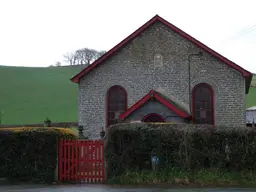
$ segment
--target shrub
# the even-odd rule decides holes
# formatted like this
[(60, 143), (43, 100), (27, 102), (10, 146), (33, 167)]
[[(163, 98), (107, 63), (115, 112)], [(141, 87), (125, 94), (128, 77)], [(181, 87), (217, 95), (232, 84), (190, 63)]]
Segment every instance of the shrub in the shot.
[[(112, 126), (108, 129), (107, 138), (105, 144), (105, 153), (107, 164), (107, 173), (109, 177), (120, 174), (125, 170), (143, 169), (150, 168), (150, 153), (154, 150), (159, 156), (161, 161), (160, 166), (164, 167), (168, 165), (172, 167), (184, 169), (199, 169), (207, 167), (216, 168), (226, 168), (228, 166), (234, 170), (251, 169), (256, 169), (256, 162), (253, 160), (256, 159), (256, 131), (247, 127), (241, 128), (215, 127), (208, 125), (174, 124), (135, 123), (133, 124), (119, 124)], [(228, 145), (230, 152), (228, 158), (225, 149)]]
[(1, 176), (9, 178), (10, 180), (35, 181), (41, 181), (48, 182), (53, 181), (54, 177), (54, 172), (56, 167), (57, 159), (57, 151), (58, 141), (60, 138), (69, 139), (75, 139), (76, 137), (75, 133), (72, 130), (64, 128), (0, 128), (0, 168)]
[(149, 185), (170, 184), (178, 186), (182, 186), (199, 187), (226, 187), (255, 187), (256, 181), (256, 176), (254, 172), (250, 171), (243, 171), (239, 172), (233, 171), (228, 171), (216, 169), (210, 169), (194, 170), (192, 171), (176, 169), (175, 168), (171, 169), (166, 168), (163, 172), (154, 172), (145, 170), (138, 172), (134, 172), (128, 171), (121, 175), (117, 177), (112, 178), (108, 180), (108, 184), (137, 185)]

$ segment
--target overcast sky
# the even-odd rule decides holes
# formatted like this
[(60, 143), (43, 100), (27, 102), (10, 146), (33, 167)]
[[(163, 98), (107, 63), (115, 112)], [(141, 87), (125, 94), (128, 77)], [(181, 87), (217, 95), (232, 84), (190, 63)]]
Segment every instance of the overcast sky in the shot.
[(128, 1), (118, 0), (9, 0), (0, 0), (0, 65), (19, 66), (47, 66), (52, 65), (59, 61), (63, 63), (63, 54), (70, 51), (85, 47), (93, 48), (99, 50), (109, 50), (135, 30), (157, 14), (223, 55), (246, 69), (256, 73), (256, 14), (255, 10), (256, 4), (255, 0), (177, 0), (126, 0)]

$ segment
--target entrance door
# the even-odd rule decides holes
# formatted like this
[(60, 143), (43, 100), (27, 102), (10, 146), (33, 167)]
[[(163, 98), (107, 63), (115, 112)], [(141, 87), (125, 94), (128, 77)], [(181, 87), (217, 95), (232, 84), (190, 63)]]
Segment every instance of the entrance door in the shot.
[(142, 122), (165, 122), (164, 118), (160, 115), (155, 113), (150, 113), (152, 114), (149, 114), (143, 117)]

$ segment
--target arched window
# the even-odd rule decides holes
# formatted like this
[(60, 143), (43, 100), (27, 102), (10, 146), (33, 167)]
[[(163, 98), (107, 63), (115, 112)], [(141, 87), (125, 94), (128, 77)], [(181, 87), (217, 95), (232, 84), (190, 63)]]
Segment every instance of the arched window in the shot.
[(202, 84), (199, 84), (194, 87), (192, 92), (193, 96), (193, 119), (195, 124), (214, 124), (214, 92), (211, 86), (205, 83), (200, 83)]
[(164, 118), (160, 115), (158, 114), (153, 113), (149, 114), (143, 117), (142, 122), (165, 122)]
[(109, 126), (117, 123), (119, 119), (120, 114), (127, 110), (127, 93), (125, 89), (123, 87), (119, 86), (113, 86), (108, 90), (107, 97), (107, 127)]

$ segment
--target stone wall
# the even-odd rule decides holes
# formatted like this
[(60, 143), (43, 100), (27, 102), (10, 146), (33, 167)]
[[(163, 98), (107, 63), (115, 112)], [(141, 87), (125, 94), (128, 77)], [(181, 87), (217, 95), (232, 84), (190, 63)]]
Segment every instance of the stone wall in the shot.
[[(185, 104), (189, 104), (188, 67), (188, 55), (203, 51), (203, 57), (191, 57), (191, 90), (196, 85), (200, 83), (207, 83), (213, 87), (215, 96), (214, 103), (215, 125), (240, 126), (244, 126), (245, 122), (245, 81), (241, 74), (226, 65), (214, 57), (200, 49), (189, 41), (183, 38), (176, 33), (160, 23), (154, 23), (151, 27), (114, 55), (109, 58), (104, 64), (97, 67), (82, 79), (79, 85), (79, 124), (84, 125), (90, 138), (97, 138), (102, 127), (106, 126), (106, 95), (109, 88), (115, 85), (119, 85), (126, 89), (128, 96), (128, 108), (153, 89), (161, 88), (168, 94), (172, 95), (181, 100)], [(157, 68), (154, 64), (154, 56), (160, 53), (163, 57), (163, 65)]]

